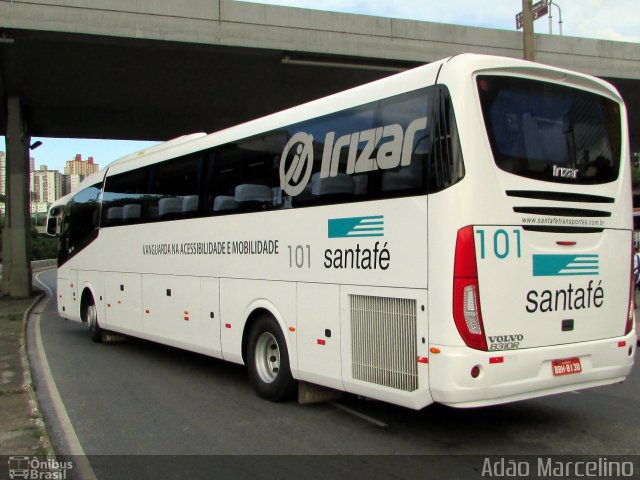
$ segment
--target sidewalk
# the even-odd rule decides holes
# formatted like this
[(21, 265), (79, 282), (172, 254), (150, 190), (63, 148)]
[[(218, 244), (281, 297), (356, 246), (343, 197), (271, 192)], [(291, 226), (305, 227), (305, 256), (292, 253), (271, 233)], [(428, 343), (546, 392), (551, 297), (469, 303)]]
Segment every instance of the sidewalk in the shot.
[(31, 308), (41, 297), (40, 292), (34, 291), (31, 297), (23, 299), (0, 298), (0, 455), (48, 455), (52, 454), (49, 440), (32, 389), (31, 378), (26, 357), (25, 340), (25, 327), (27, 315)]

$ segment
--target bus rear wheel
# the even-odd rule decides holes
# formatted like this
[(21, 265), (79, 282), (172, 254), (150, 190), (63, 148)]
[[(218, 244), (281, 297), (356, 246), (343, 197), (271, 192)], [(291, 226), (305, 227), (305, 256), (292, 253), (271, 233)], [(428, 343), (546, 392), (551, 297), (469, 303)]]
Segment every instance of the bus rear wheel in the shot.
[(102, 330), (99, 324), (98, 320), (97, 309), (94, 302), (92, 298), (85, 308), (85, 319), (89, 328), (91, 336), (91, 340), (97, 343), (102, 342)]
[(271, 315), (266, 314), (259, 317), (251, 328), (248, 339), (248, 373), (254, 389), (259, 396), (267, 400), (277, 402), (291, 399), (295, 396), (297, 384), (293, 378), (290, 369), (289, 357), (285, 340), (279, 325)]

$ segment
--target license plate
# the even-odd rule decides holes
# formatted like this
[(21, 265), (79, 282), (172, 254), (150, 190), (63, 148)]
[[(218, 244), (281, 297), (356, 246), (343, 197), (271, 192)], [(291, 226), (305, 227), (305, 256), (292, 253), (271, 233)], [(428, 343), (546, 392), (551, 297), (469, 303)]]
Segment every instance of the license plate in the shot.
[(567, 359), (553, 360), (552, 363), (552, 367), (553, 375), (557, 376), (580, 373), (582, 371), (581, 362), (579, 358), (571, 358)]

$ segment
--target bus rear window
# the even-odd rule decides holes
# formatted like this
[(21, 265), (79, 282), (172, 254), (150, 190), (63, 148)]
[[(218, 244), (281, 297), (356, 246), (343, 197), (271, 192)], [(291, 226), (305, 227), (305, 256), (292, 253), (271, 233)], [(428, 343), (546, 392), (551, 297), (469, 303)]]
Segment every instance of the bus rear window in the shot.
[(546, 82), (514, 77), (481, 75), (476, 77), (484, 120), (496, 164), (501, 169), (511, 173), (533, 179), (561, 183), (584, 184), (599, 184), (617, 180), (620, 165), (621, 145), (621, 125), (619, 104), (600, 95), (569, 87)]

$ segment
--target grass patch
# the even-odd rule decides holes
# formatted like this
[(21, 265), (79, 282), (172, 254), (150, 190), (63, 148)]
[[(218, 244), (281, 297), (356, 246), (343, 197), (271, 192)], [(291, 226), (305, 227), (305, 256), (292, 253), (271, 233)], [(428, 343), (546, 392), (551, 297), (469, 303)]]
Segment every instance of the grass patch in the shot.
[(35, 454), (36, 456), (41, 457), (47, 457), (51, 455), (51, 452), (41, 446), (39, 446), (36, 451)]
[(0, 320), (3, 320), (9, 322), (18, 322), (22, 321), (23, 314), (21, 313), (7, 313), (3, 315), (0, 315)]
[(22, 320), (23, 316), (22, 314), (16, 313), (15, 314), (11, 314), (5, 315), (1, 317), (2, 319), (11, 322), (17, 322)]
[(21, 395), (25, 393), (24, 389), (20, 388), (14, 388), (12, 389), (4, 389), (0, 390), (0, 397), (8, 395)]
[(35, 427), (33, 428), (31, 428), (26, 431), (30, 437), (35, 438), (33, 439), (39, 440), (41, 436), (41, 433), (39, 428)]

